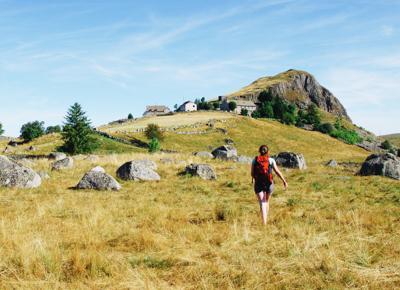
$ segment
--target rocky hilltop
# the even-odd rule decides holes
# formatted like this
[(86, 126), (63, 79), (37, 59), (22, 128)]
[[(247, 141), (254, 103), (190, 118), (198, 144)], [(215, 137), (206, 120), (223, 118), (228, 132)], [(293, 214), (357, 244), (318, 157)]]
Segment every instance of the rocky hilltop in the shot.
[(257, 102), (261, 92), (265, 90), (269, 91), (271, 94), (276, 95), (288, 101), (296, 104), (299, 108), (303, 109), (307, 108), (311, 103), (315, 104), (321, 109), (332, 114), (343, 117), (350, 121), (351, 120), (344, 107), (336, 97), (327, 89), (319, 84), (313, 75), (305, 71), (295, 70), (292, 69), (274, 76), (263, 77), (258, 79), (249, 85), (236, 92), (232, 93), (227, 96), (229, 99), (238, 100), (242, 99)]

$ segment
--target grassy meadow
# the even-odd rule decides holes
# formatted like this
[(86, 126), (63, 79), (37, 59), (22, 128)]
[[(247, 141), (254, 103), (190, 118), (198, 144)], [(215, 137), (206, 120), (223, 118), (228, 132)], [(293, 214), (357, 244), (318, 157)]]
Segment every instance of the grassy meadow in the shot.
[[(319, 132), (309, 132), (270, 121), (254, 120), (239, 117), (215, 126), (223, 126), (228, 132), (227, 136), (216, 130), (203, 135), (181, 135), (167, 132), (162, 148), (180, 151), (176, 154), (128, 152), (118, 154), (98, 153), (100, 160), (93, 163), (82, 156), (76, 156), (74, 169), (51, 173), (49, 160), (32, 161), (32, 169), (49, 171), (50, 179), (43, 181), (41, 187), (29, 190), (0, 188), (0, 289), (294, 289), (396, 289), (400, 284), (400, 181), (376, 176), (368, 177), (357, 176), (356, 172), (368, 153), (360, 148), (344, 144)], [(273, 154), (288, 149), (305, 154), (308, 170), (282, 170), (289, 183), (288, 191), (283, 191), (279, 179), (272, 198), (268, 226), (262, 226), (258, 207), (249, 176), (249, 165), (211, 160), (203, 160), (193, 156), (192, 152), (221, 144), (225, 138), (232, 138), (240, 154), (255, 156), (260, 143), (269, 143)], [(85, 172), (98, 164), (115, 177), (115, 170), (126, 161), (143, 158), (155, 160), (162, 181), (156, 182), (132, 182), (120, 181), (122, 188), (119, 192), (83, 191), (73, 189)], [(179, 175), (183, 168), (192, 162), (210, 163), (216, 169), (218, 180), (208, 181)], [(324, 167), (325, 162), (332, 158), (345, 163), (335, 168)]]

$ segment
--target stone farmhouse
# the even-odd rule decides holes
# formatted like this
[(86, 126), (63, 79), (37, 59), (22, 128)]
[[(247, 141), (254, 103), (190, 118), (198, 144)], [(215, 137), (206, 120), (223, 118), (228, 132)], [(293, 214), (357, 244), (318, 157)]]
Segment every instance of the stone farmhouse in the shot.
[(241, 114), (242, 109), (246, 109), (248, 111), (248, 115), (249, 115), (257, 109), (257, 106), (253, 101), (241, 99), (229, 99), (225, 97), (219, 97), (219, 99), (221, 102), (220, 109), (224, 111), (229, 111), (229, 102), (234, 101), (236, 104), (237, 105), (235, 111), (234, 109), (234, 113)]
[(189, 101), (184, 102), (182, 105), (181, 104), (177, 110), (179, 112), (188, 112), (197, 111), (197, 104), (193, 103), (195, 102)]
[(171, 111), (168, 107), (161, 105), (153, 105), (149, 106), (146, 106), (146, 110), (143, 114), (144, 117), (149, 116), (158, 116), (167, 115), (171, 113)]

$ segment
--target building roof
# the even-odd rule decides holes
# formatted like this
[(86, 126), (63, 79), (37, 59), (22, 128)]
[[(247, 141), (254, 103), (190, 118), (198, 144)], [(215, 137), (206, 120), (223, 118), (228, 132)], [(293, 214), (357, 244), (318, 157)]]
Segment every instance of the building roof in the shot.
[(162, 105), (153, 105), (149, 106), (146, 106), (146, 112), (162, 112), (169, 111), (171, 110), (167, 107)]
[(180, 106), (183, 106), (189, 103), (193, 103), (193, 104), (195, 103), (191, 101), (187, 101), (185, 102)]

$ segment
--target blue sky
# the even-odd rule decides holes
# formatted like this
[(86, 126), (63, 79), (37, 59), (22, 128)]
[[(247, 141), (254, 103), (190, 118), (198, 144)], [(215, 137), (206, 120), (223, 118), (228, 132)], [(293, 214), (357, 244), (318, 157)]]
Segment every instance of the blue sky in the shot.
[(400, 132), (400, 0), (366, 1), (307, 1), (303, 0), (205, 1), (90, 1), (46, 1), (42, 0), (28, 1), (0, 0), (0, 119), (8, 135), (18, 135), (21, 125), (27, 121), (42, 120), (48, 125), (60, 124), (67, 109), (74, 102), (81, 103), (95, 126), (132, 114), (139, 117), (147, 104), (165, 104), (171, 107), (176, 103), (200, 97), (211, 98), (234, 91), (262, 76), (272, 75), (291, 68), (306, 70), (313, 74), (320, 83), (332, 91), (346, 107), (354, 122), (378, 134)]

